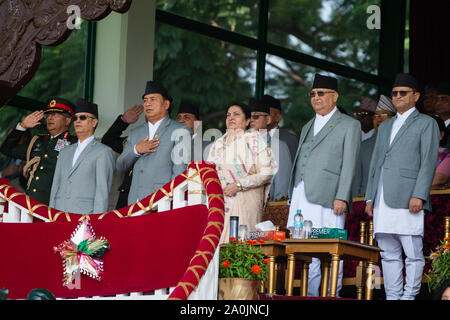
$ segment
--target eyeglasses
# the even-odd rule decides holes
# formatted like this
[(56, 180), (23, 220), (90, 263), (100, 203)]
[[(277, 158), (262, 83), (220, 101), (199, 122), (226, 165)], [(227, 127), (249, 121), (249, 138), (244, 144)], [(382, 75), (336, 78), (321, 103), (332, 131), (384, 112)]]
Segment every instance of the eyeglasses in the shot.
[(374, 117), (377, 118), (386, 118), (390, 117), (389, 118), (393, 116), (394, 115), (386, 114), (375, 114)]
[(405, 97), (409, 92), (414, 92), (414, 90), (407, 91), (403, 91), (404, 90), (400, 91), (392, 91), (392, 97), (396, 97), (399, 93), (401, 97)]
[(250, 117), (254, 120), (258, 120), (260, 118), (258, 117), (268, 116), (268, 114), (255, 114)]
[(335, 91), (319, 91), (315, 92), (311, 91), (309, 94), (310, 97), (313, 98), (314, 98), (316, 94), (320, 97), (324, 96), (326, 92), (327, 93), (332, 93)]
[(78, 120), (79, 119), (80, 121), (84, 121), (88, 118), (95, 119), (95, 117), (93, 117), (86, 115), (78, 115), (80, 116), (75, 115), (73, 116), (72, 117), (72, 121), (74, 122)]

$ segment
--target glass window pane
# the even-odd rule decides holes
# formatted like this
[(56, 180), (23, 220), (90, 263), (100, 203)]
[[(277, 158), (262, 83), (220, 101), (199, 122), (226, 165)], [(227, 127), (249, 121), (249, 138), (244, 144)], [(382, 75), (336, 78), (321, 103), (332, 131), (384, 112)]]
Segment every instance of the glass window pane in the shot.
[(288, 61), (275, 56), (267, 55), (265, 86), (265, 94), (269, 94), (281, 100), (283, 119), (280, 125), (293, 130), (299, 134), (303, 125), (312, 118), (315, 114), (312, 108), (308, 94), (311, 90), (312, 84), (316, 73), (336, 77), (338, 81), (339, 97), (336, 105), (343, 108), (350, 116), (359, 107), (360, 101), (362, 96), (367, 96), (378, 102), (378, 90), (376, 86), (340, 76), (312, 67)]
[(370, 18), (373, 14), (367, 13), (367, 8), (372, 5), (380, 6), (380, 0), (318, 0), (314, 1), (306, 0), (293, 0), (289, 1), (277, 0), (270, 0), (269, 6), (268, 41), (315, 57), (334, 62), (375, 74), (378, 74), (378, 62), (380, 29), (368, 29), (368, 22), (374, 22)]
[(153, 79), (165, 86), (174, 100), (171, 114), (174, 118), (180, 100), (185, 99), (197, 103), (203, 123), (203, 128), (217, 128), (223, 131), (225, 127), (225, 116), (226, 106), (235, 101), (247, 102), (254, 94), (256, 67), (256, 51), (197, 34), (165, 24), (157, 22), (155, 36), (154, 73)]
[(75, 103), (77, 99), (84, 96), (84, 76), (86, 52), (87, 22), (83, 21), (79, 29), (74, 29), (68, 39), (59, 45), (54, 47), (44, 46), (40, 66), (30, 82), (17, 94), (21, 96), (35, 99), (39, 101), (45, 101), (51, 96), (56, 96), (67, 99)]
[(157, 9), (167, 11), (178, 15), (205, 23), (231, 31), (243, 34), (248, 36), (257, 37), (258, 19), (258, 0), (191, 0), (178, 1), (170, 0), (157, 0), (156, 5)]

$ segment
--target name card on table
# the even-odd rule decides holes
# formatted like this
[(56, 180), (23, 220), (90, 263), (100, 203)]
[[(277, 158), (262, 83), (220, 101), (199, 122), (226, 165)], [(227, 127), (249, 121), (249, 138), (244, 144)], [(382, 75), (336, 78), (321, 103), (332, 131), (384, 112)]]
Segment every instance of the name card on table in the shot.
[(347, 240), (347, 230), (345, 229), (333, 228), (312, 228), (311, 234), (311, 238), (314, 239), (328, 239), (333, 238), (333, 239), (337, 238), (340, 239)]

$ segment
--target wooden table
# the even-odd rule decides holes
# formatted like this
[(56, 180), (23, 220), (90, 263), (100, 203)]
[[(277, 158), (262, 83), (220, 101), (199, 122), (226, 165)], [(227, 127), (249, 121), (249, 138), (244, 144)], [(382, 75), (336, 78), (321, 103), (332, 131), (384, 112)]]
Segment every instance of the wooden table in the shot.
[[(330, 265), (331, 260), (331, 270), (330, 293), (330, 297), (336, 297), (339, 264), (340, 260), (350, 259), (357, 260), (368, 260), (367, 270), (366, 293), (366, 300), (372, 299), (373, 292), (370, 285), (372, 282), (374, 264), (378, 262), (379, 253), (383, 250), (377, 247), (348, 240), (336, 239), (287, 239), (281, 242), (285, 244), (285, 253), (289, 256), (301, 254), (300, 255), (318, 258), (321, 260), (322, 269), (321, 288), (321, 297), (327, 296)], [(294, 273), (295, 262), (288, 261), (288, 269), (287, 273), (289, 278), (287, 285), (287, 295), (292, 295), (293, 279), (290, 275)], [(307, 289), (307, 277), (305, 278), (305, 272), (307, 276), (307, 265), (305, 263), (302, 279), (302, 295)]]
[[(270, 259), (268, 266), (268, 273), (267, 278), (268, 286), (267, 290), (268, 294), (276, 294), (275, 283), (275, 261), (276, 257), (281, 257), (286, 255), (285, 250), (286, 245), (282, 242), (276, 241), (265, 241), (265, 244), (259, 244), (262, 248), (262, 253)], [(288, 265), (293, 263), (292, 272), (287, 274), (287, 283), (293, 283), (294, 277), (294, 273), (295, 261), (298, 260), (302, 261), (304, 266), (302, 276), (302, 295), (306, 296), (306, 291), (304, 290), (305, 286), (307, 289), (308, 270), (307, 265), (308, 267), (312, 260), (311, 256), (307, 256), (300, 254), (288, 254)], [(306, 285), (304, 282), (306, 278)]]
[(277, 241), (265, 241), (265, 244), (259, 244), (262, 249), (262, 253), (269, 258), (270, 261), (268, 265), (268, 271), (267, 278), (268, 286), (267, 290), (268, 294), (275, 294), (275, 261), (276, 257), (285, 255), (285, 244), (281, 242)]

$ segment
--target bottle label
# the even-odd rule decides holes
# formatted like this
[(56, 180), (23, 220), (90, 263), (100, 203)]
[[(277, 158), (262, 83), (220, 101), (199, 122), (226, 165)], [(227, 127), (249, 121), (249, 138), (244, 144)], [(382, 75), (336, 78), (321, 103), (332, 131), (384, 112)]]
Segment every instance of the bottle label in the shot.
[(299, 221), (295, 222), (294, 223), (294, 227), (303, 228), (303, 222)]

